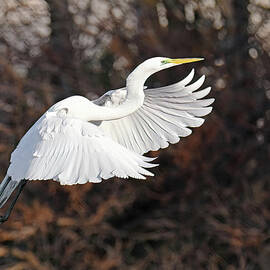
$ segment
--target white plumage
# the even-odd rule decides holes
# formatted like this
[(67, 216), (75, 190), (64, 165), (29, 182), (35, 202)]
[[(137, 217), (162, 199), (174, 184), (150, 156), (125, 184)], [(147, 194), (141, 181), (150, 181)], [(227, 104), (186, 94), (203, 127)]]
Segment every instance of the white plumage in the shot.
[[(185, 79), (175, 84), (164, 87), (152, 89), (144, 89), (145, 96), (143, 104), (138, 110), (131, 114), (120, 119), (102, 122), (99, 127), (109, 136), (119, 143), (127, 148), (140, 154), (143, 154), (149, 151), (168, 147), (169, 143), (177, 143), (181, 137), (187, 137), (192, 131), (187, 127), (198, 127), (202, 125), (204, 121), (201, 117), (210, 113), (213, 107), (207, 107), (214, 102), (213, 98), (201, 100), (197, 100), (204, 97), (209, 93), (211, 88), (209, 87), (200, 91), (194, 92), (200, 88), (204, 81), (205, 75), (198, 80), (188, 86), (194, 76), (194, 68)], [(108, 92), (98, 99), (93, 102), (97, 104), (110, 107), (118, 106), (124, 102), (127, 94), (126, 87), (118, 90)]]
[[(142, 156), (149, 151), (167, 147), (171, 143), (177, 143), (180, 137), (188, 136), (192, 132), (190, 127), (199, 127), (205, 121), (201, 117), (210, 113), (212, 108), (208, 107), (215, 99), (203, 99), (210, 91), (210, 87), (197, 91), (202, 85), (204, 81), (204, 76), (191, 84), (194, 74), (194, 69), (183, 81), (164, 87), (152, 89), (147, 89), (144, 85), (145, 80), (155, 72), (175, 65), (202, 60), (197, 58), (183, 59), (173, 59), (157, 57), (148, 60), (137, 67), (128, 77), (126, 87), (116, 90), (109, 91), (98, 99), (92, 102), (81, 96), (70, 97), (55, 104), (31, 127), (21, 140), (11, 156), (11, 162), (5, 179), (0, 186), (0, 207), (2, 206), (21, 180), (43, 180), (52, 179), (65, 185), (80, 184), (91, 182), (97, 183), (112, 177), (145, 179), (145, 177), (154, 175), (146, 169), (157, 165), (149, 163), (154, 159)], [(8, 177), (12, 181), (4, 183)]]
[[(69, 118), (64, 115), (57, 116), (55, 112), (47, 112), (39, 120), (24, 136), (11, 156), (11, 163), (7, 173), (15, 181), (20, 181), (21, 179), (38, 180), (45, 180), (52, 179), (66, 185), (77, 184), (82, 184), (88, 182), (101, 182), (102, 179), (107, 179), (115, 176), (125, 178), (129, 177), (142, 179), (146, 178), (142, 175), (154, 175), (142, 167), (152, 167), (154, 166), (146, 162), (152, 160), (129, 150), (115, 142), (109, 137), (104, 134), (104, 132), (94, 124), (74, 118)], [(76, 96), (69, 99), (74, 100), (82, 98)]]

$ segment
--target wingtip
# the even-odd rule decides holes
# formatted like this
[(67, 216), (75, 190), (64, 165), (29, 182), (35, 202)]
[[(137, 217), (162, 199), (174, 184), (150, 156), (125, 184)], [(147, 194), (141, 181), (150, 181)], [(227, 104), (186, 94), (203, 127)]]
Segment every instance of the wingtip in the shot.
[(208, 106), (209, 109), (209, 113), (208, 111), (207, 115), (211, 113), (213, 109), (213, 107), (211, 106), (209, 108)]
[(211, 98), (209, 99), (211, 102), (209, 105), (214, 103), (215, 99), (216, 98)]
[(143, 160), (147, 162), (151, 162), (157, 159), (159, 157), (149, 157), (143, 156)]
[(198, 126), (195, 127), (199, 127), (203, 125), (205, 121), (205, 119), (203, 118), (198, 118), (202, 120), (201, 121), (198, 125)]
[(193, 78), (195, 73), (195, 69), (193, 67), (192, 69), (188, 75), (183, 79), (177, 83), (177, 85), (181, 85), (184, 86), (188, 84), (192, 81)]
[(199, 79), (200, 81), (201, 79), (204, 83), (206, 77), (207, 76), (203, 74)]

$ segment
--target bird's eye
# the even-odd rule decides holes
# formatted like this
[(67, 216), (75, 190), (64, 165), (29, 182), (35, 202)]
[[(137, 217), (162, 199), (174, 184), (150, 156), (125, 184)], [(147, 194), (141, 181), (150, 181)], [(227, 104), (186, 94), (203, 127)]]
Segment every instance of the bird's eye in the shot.
[(169, 60), (167, 59), (163, 60), (161, 62), (162, 65), (169, 63)]

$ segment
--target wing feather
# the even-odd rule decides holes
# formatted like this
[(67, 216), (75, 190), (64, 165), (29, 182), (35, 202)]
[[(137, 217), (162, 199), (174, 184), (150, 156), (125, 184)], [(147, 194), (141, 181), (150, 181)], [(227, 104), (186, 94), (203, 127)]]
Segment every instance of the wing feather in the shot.
[[(153, 115), (153, 120), (154, 118), (157, 122), (159, 118), (161, 122), (168, 133), (173, 134), (177, 137), (180, 136), (186, 136), (190, 134), (190, 132), (186, 130), (184, 126), (178, 121), (170, 115), (162, 112), (158, 112), (154, 109), (150, 107), (147, 107), (147, 111)], [(188, 132), (189, 133), (185, 135), (186, 132)]]
[(194, 93), (192, 93), (192, 95), (195, 99), (199, 99), (204, 97), (208, 95), (210, 93), (211, 89), (211, 87), (208, 87), (204, 89), (196, 92)]
[[(43, 180), (52, 179), (68, 185), (75, 184), (80, 184), (88, 182), (101, 182), (102, 179), (107, 179), (116, 176), (126, 178), (131, 177), (141, 179), (145, 179), (145, 175), (154, 175), (143, 168), (150, 168), (157, 165), (148, 163), (153, 159), (148, 159), (130, 150), (119, 144), (106, 135), (100, 128), (93, 124), (78, 119), (70, 118), (61, 118), (52, 113), (47, 113), (42, 119), (35, 124), (24, 136), (11, 156), (11, 163), (7, 173), (13, 180), (18, 181), (22, 179), (37, 180)], [(122, 130), (116, 135), (120, 135), (123, 143), (128, 143), (125, 139), (126, 133), (123, 133), (124, 128), (120, 123)], [(137, 140), (142, 139), (137, 136)]]
[[(210, 93), (210, 87), (197, 91), (203, 84), (206, 76), (202, 76), (192, 84), (189, 84), (192, 80), (194, 76), (194, 68), (188, 76), (182, 80), (174, 84), (163, 87), (151, 89), (145, 88), (144, 91), (145, 96), (143, 106), (132, 114), (121, 119), (101, 122), (99, 127), (109, 136), (115, 141), (121, 144), (127, 148), (141, 154), (145, 153), (151, 150), (156, 150), (167, 147), (171, 143), (177, 143), (181, 137), (189, 136), (192, 132), (189, 127), (198, 127), (202, 125), (205, 120), (201, 117), (210, 113), (213, 108), (208, 106), (214, 102), (214, 98), (202, 99)], [(116, 106), (120, 104), (124, 101), (127, 92), (124, 87), (115, 91), (111, 90), (94, 102), (99, 105), (104, 106)]]
[[(152, 126), (150, 121), (146, 121), (148, 120), (146, 116), (143, 113), (141, 109), (140, 108), (137, 112), (138, 119), (140, 120), (140, 123), (142, 123), (142, 126), (149, 139), (148, 140), (148, 145), (146, 149), (148, 148), (153, 150), (155, 151), (159, 149), (160, 147), (162, 148), (157, 142), (161, 141), (162, 138), (157, 134), (153, 126)], [(169, 145), (163, 147), (164, 148), (168, 146)]]

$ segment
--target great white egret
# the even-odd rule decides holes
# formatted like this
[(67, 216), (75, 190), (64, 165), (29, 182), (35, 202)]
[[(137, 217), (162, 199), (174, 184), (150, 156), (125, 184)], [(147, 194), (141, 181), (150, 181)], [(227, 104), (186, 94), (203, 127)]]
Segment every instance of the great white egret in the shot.
[(213, 98), (201, 100), (210, 92), (210, 87), (197, 91), (204, 82), (205, 75), (192, 84), (189, 84), (194, 76), (194, 69), (183, 81), (167, 86), (148, 90), (144, 85), (147, 78), (158, 71), (177, 65), (203, 60), (202, 58), (193, 58), (173, 59), (162, 57), (154, 57), (143, 62), (129, 75), (126, 81), (126, 87), (116, 90), (109, 91), (96, 100), (90, 102), (87, 98), (80, 96), (69, 97), (57, 103), (47, 110), (23, 137), (12, 154), (9, 167), (6, 175), (0, 186), (0, 208), (3, 206), (14, 190), (18, 186), (18, 191), (7, 212), (0, 221), (4, 222), (8, 217), (19, 195), (27, 180), (44, 180), (53, 179), (63, 185), (83, 184), (89, 182), (97, 183), (112, 177), (145, 179), (145, 176), (154, 176), (147, 169), (157, 165), (149, 163), (154, 159), (142, 155), (149, 151), (167, 147), (171, 143), (177, 143), (180, 137), (188, 136), (192, 132), (188, 127), (200, 127), (204, 121), (201, 117), (210, 113), (212, 109), (209, 105), (213, 103)]

